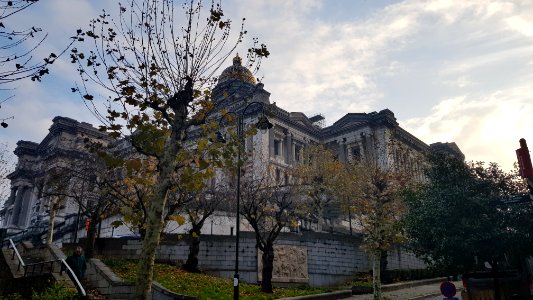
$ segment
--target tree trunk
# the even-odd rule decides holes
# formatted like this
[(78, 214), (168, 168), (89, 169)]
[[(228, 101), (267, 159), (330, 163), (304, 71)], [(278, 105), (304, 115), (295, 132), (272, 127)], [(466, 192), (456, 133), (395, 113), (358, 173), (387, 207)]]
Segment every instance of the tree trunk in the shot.
[(387, 270), (388, 258), (388, 252), (382, 250), (380, 256), (380, 272), (381, 282), (386, 284), (391, 282), (391, 279)]
[(87, 235), (85, 249), (85, 256), (88, 260), (94, 256), (94, 248), (96, 236), (96, 225), (101, 221), (98, 219), (98, 215), (99, 214), (96, 213), (92, 214), (87, 232)]
[(372, 253), (373, 267), (373, 299), (376, 300), (382, 300), (381, 281), (381, 273), (380, 275), (381, 269), (380, 267), (381, 263), (381, 251), (377, 250), (379, 251), (375, 251)]
[(146, 231), (145, 227), (139, 227), (138, 230), (141, 241), (142, 239), (143, 241), (146, 235)]
[(135, 300), (151, 300), (151, 287), (153, 279), (153, 271), (156, 251), (160, 241), (160, 236), (161, 232), (164, 227), (164, 210), (167, 200), (167, 194), (171, 184), (170, 181), (176, 165), (176, 155), (179, 149), (179, 145), (178, 133), (172, 132), (170, 139), (166, 140), (163, 156), (158, 163), (159, 173), (158, 179), (155, 184), (153, 196), (149, 198), (147, 213), (146, 232), (143, 240), (143, 244), (138, 264), (137, 272), (136, 285), (134, 297)]
[(262, 255), (262, 263), (263, 265), (262, 274), (261, 291), (265, 293), (273, 293), (272, 280), (273, 271), (274, 253), (273, 244), (266, 242), (265, 249)]
[[(163, 227), (164, 220), (163, 215), (163, 210), (167, 200), (166, 196), (168, 184), (168, 178), (170, 178), (170, 170), (167, 170), (166, 174), (161, 174), (161, 178), (156, 185), (154, 195), (149, 203), (146, 234), (143, 240), (143, 245), (139, 259), (137, 273), (135, 294), (133, 299), (140, 300), (151, 300), (151, 286), (153, 279), (153, 270), (157, 247), (158, 247), (160, 240), (160, 233)], [(164, 169), (168, 169), (167, 167), (163, 167)]]
[(184, 269), (190, 272), (199, 273), (198, 264), (198, 256), (200, 249), (200, 235), (201, 227), (193, 225), (193, 228), (189, 231), (189, 235), (191, 240), (191, 244), (189, 248), (189, 252), (187, 260), (184, 266)]
[(499, 273), (499, 269), (497, 261), (493, 261), (491, 262), (493, 277), (494, 288), (495, 294), (495, 300), (500, 300), (501, 298), (501, 292), (499, 282), (499, 277), (498, 279)]
[(176, 157), (181, 147), (181, 143), (186, 136), (185, 129), (186, 121), (188, 114), (188, 104), (193, 101), (193, 90), (192, 79), (189, 77), (183, 91), (180, 91), (167, 100), (175, 116), (171, 125), (170, 123), (171, 132), (170, 136), (165, 142), (162, 156), (158, 158), (158, 177), (154, 189), (152, 197), (149, 197), (147, 212), (146, 234), (143, 240), (143, 244), (138, 265), (134, 300), (151, 300), (151, 287), (153, 279), (153, 271), (156, 251), (160, 241), (160, 236), (161, 232), (164, 227), (164, 210), (166, 205), (168, 192), (171, 186), (171, 178), (175, 170), (177, 164)]
[(49, 213), (49, 221), (47, 234), (46, 241), (47, 244), (50, 245), (53, 243), (54, 229), (54, 225), (58, 207), (59, 206), (58, 204), (59, 200), (57, 199), (51, 199), (51, 201)]

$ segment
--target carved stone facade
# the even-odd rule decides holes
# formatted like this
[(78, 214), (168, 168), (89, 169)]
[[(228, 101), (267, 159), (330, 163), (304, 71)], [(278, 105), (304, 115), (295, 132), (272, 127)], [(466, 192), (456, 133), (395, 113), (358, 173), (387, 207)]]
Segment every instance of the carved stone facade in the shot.
[[(274, 257), (272, 281), (276, 283), (308, 283), (309, 279), (307, 253), (307, 247), (303, 246), (281, 245), (274, 245)], [(262, 252), (258, 249), (258, 281), (262, 281), (262, 272), (263, 268), (261, 256), (262, 256)]]
[[(421, 162), (416, 158), (418, 154), (431, 150), (431, 147), (400, 127), (392, 111), (385, 109), (378, 112), (364, 113), (349, 113), (328, 127), (322, 126), (324, 118), (320, 115), (309, 117), (301, 112), (289, 112), (274, 105), (269, 105), (268, 118), (274, 127), (266, 133), (259, 132), (255, 136), (246, 138), (245, 144), (246, 150), (252, 152), (254, 158), (250, 163), (253, 170), (260, 173), (267, 166), (281, 184), (288, 179), (287, 170), (302, 161), (302, 151), (311, 144), (322, 144), (333, 150), (339, 159), (343, 161), (377, 158), (384, 165), (399, 165), (421, 170)], [(18, 163), (15, 171), (7, 177), (11, 180), (11, 194), (0, 211), (0, 227), (23, 229), (46, 220), (46, 198), (39, 195), (43, 176), (57, 164), (67, 164), (80, 159), (86, 154), (84, 139), (102, 140), (106, 143), (111, 140), (89, 124), (62, 117), (55, 117), (48, 135), (39, 143), (24, 141), (18, 141), (15, 153), (18, 157)], [(213, 90), (213, 98), (217, 106), (244, 117), (244, 124), (253, 124), (262, 116), (261, 105), (251, 105), (252, 102), (271, 104), (269, 92), (265, 90), (263, 83), (257, 83), (247, 68), (241, 65), (240, 58), (236, 57), (232, 65), (222, 72), (219, 83)], [(333, 230), (341, 225), (346, 217), (334, 211), (325, 217), (328, 225), (327, 231)], [(60, 218), (72, 214), (78, 209), (66, 202), (59, 213)], [(461, 158), (462, 154), (455, 144), (439, 144), (437, 148), (458, 153)], [(318, 231), (326, 230), (307, 220), (302, 220), (302, 227)], [(401, 152), (389, 146), (390, 139), (402, 145)], [(227, 227), (233, 226), (230, 219)]]
[[(45, 188), (45, 175), (55, 168), (77, 164), (86, 160), (88, 153), (85, 147), (86, 139), (100, 141), (106, 144), (112, 140), (89, 124), (63, 117), (55, 117), (47, 135), (40, 143), (25, 141), (19, 141), (14, 152), (18, 156), (18, 161), (15, 171), (7, 176), (11, 181), (11, 193), (0, 212), (1, 227), (10, 230), (18, 230), (47, 223), (49, 198), (43, 196), (42, 192)], [(78, 209), (77, 204), (65, 199), (64, 203), (60, 203), (56, 221), (60, 222), (70, 215), (77, 213)]]

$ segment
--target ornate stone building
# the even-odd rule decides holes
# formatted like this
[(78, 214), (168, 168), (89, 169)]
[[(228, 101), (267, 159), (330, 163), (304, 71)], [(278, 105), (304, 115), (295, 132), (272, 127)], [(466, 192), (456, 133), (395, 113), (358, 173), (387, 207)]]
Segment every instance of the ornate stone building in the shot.
[[(14, 152), (18, 158), (15, 171), (7, 176), (11, 181), (11, 193), (0, 212), (1, 227), (9, 229), (25, 229), (31, 226), (46, 223), (48, 218), (49, 197), (42, 196), (45, 188), (45, 176), (57, 168), (80, 163), (88, 158), (88, 152), (85, 147), (87, 139), (100, 141), (106, 143), (112, 141), (109, 137), (96, 129), (90, 124), (63, 117), (55, 117), (47, 135), (40, 143), (25, 141), (19, 141)], [(77, 204), (66, 199), (59, 205), (59, 211), (57, 215), (57, 222), (61, 222), (70, 216), (75, 215), (78, 210)]]
[[(262, 83), (257, 83), (252, 73), (241, 64), (241, 60), (238, 56), (233, 59), (233, 65), (223, 71), (213, 92), (213, 98), (217, 105), (225, 110), (243, 118), (244, 124), (252, 124), (265, 115), (262, 106), (270, 108), (266, 114), (273, 127), (265, 133), (259, 133), (245, 139), (246, 149), (253, 152), (256, 159), (251, 162), (256, 171), (267, 165), (274, 173), (277, 180), (286, 180), (286, 170), (299, 162), (302, 158), (302, 150), (310, 144), (322, 144), (333, 150), (341, 161), (378, 158), (381, 164), (389, 166), (393, 164), (407, 166), (417, 170), (421, 169), (420, 160), (416, 159), (416, 155), (431, 150), (433, 145), (436, 150), (450, 152), (464, 158), (458, 147), (453, 143), (438, 143), (430, 146), (400, 127), (392, 111), (385, 109), (378, 112), (362, 113), (349, 113), (328, 127), (323, 126), (324, 118), (319, 114), (310, 117), (301, 112), (290, 112), (271, 104), (270, 95)], [(56, 164), (66, 163), (70, 160), (83, 157), (86, 152), (83, 141), (85, 138), (98, 139), (108, 143), (110, 139), (87, 123), (80, 123), (69, 118), (55, 117), (48, 135), (39, 143), (20, 141), (14, 153), (18, 156), (18, 162), (15, 172), (9, 175), (11, 182), (11, 195), (0, 212), (1, 226), (5, 228), (25, 228), (46, 218), (44, 198), (39, 195), (39, 180)], [(63, 218), (73, 215), (78, 208), (67, 203), (61, 209), (59, 215)], [(389, 144), (391, 140), (402, 145), (401, 151)], [(227, 228), (234, 222), (226, 216)], [(220, 230), (216, 233), (229, 234), (229, 230)], [(209, 234), (209, 226), (204, 230)]]

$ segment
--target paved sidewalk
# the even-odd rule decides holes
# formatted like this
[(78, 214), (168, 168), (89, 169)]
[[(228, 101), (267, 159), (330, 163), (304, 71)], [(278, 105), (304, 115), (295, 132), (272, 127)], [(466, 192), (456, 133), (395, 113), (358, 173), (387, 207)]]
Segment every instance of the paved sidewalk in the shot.
[[(440, 292), (440, 286), (441, 282), (413, 287), (409, 287), (391, 291), (387, 291), (382, 294), (392, 300), (419, 300), (433, 298), (440, 296), (444, 299)], [(358, 300), (371, 300), (373, 296), (370, 293), (365, 295), (355, 295), (351, 297), (345, 299)], [(453, 282), (458, 290), (457, 294), (459, 295), (462, 288), (462, 283), (458, 281)]]

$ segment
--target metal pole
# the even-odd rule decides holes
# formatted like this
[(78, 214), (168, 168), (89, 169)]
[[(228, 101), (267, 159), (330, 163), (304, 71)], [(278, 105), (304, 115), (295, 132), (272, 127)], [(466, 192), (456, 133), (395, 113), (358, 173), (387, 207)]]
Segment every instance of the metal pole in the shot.
[(234, 286), (234, 300), (239, 300), (239, 249), (240, 227), (240, 190), (241, 168), (240, 162), (241, 156), (241, 152), (243, 128), (243, 121), (244, 115), (241, 116), (238, 116), (238, 124), (237, 133), (239, 141), (238, 145), (237, 158), (237, 197), (236, 214), (236, 236), (235, 263)]
[(85, 177), (82, 182), (81, 193), (81, 195), (78, 204), (78, 210), (75, 227), (74, 236), (74, 243), (77, 243), (78, 234), (80, 217), (81, 213), (81, 209), (83, 201), (83, 193), (84, 191)]
[(77, 243), (78, 234), (79, 224), (81, 212), (81, 206), (78, 202), (78, 206), (79, 206), (76, 220), (74, 232), (74, 238), (73, 243)]

